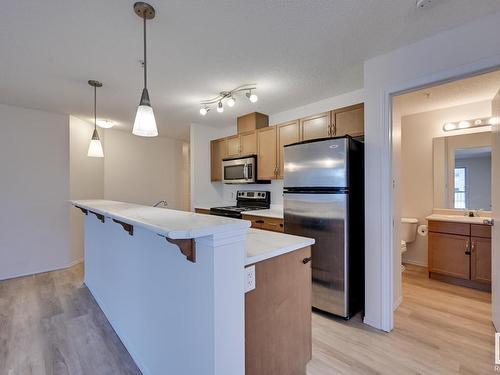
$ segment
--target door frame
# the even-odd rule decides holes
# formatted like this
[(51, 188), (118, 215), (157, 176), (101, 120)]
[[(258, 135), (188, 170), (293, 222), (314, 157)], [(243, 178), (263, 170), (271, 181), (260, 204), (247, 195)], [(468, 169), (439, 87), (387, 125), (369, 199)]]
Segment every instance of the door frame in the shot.
[(471, 77), (500, 69), (500, 54), (491, 58), (487, 58), (468, 64), (448, 69), (412, 80), (406, 82), (388, 86), (383, 91), (383, 137), (384, 141), (381, 159), (381, 219), (380, 228), (382, 229), (381, 238), (381, 291), (381, 329), (388, 332), (394, 328), (394, 310), (398, 306), (394, 306), (394, 291), (396, 283), (401, 283), (401, 276), (394, 273), (395, 267), (394, 260), (396, 251), (400, 251), (399, 232), (393, 227), (398, 224), (400, 213), (395, 211), (399, 206), (399, 197), (393, 192), (400, 183), (397, 172), (394, 167), (393, 152), (394, 148), (393, 131), (393, 100), (395, 96)]

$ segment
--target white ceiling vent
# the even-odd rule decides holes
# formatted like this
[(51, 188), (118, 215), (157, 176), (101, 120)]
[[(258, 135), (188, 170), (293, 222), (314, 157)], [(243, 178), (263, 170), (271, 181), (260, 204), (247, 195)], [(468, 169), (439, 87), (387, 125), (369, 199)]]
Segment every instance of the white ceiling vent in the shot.
[(435, 0), (416, 0), (416, 4), (417, 8), (422, 9), (428, 8), (432, 6), (435, 2)]

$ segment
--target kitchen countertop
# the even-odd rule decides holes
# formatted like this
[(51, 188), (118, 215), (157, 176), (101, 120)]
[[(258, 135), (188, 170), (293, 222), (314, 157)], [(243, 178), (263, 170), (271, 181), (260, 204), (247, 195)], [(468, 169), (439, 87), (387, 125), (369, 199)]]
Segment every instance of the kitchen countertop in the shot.
[[(252, 264), (312, 245), (316, 240), (308, 238), (268, 231), (249, 228), (251, 224), (250, 221), (209, 215), (198, 214), (190, 212), (145, 206), (129, 203), (105, 200), (74, 200), (70, 202), (75, 206), (103, 215), (107, 218), (115, 219), (136, 226), (144, 228), (153, 232), (172, 239), (188, 239), (201, 237), (234, 230), (248, 230), (246, 242), (246, 265)], [(274, 211), (270, 209), (257, 211)]]
[[(279, 205), (272, 205), (270, 209), (254, 210), (243, 212), (244, 215), (248, 215), (273, 218), (284, 219), (283, 206)], [(221, 204), (217, 205), (217, 204), (212, 205), (206, 204), (202, 204), (200, 205), (196, 205), (195, 209), (201, 209), (210, 210), (211, 207), (221, 207), (235, 205), (233, 204)]]
[(197, 214), (190, 212), (159, 208), (121, 202), (105, 200), (74, 200), (70, 202), (76, 206), (92, 211), (110, 218), (122, 221), (129, 224), (144, 228), (171, 239), (190, 239), (236, 230), (243, 230), (249, 228), (251, 224), (249, 221), (216, 216)]
[(462, 223), (477, 224), (484, 224), (484, 220), (491, 220), (491, 218), (487, 217), (471, 217), (460, 215), (454, 215), (436, 214), (432, 214), (428, 216), (427, 215), (426, 220), (431, 221), (442, 221)]
[(255, 216), (266, 217), (282, 219), (284, 218), (283, 207), (284, 206), (278, 206), (274, 207), (269, 208), (271, 209), (254, 210), (242, 213), (245, 215), (250, 215)]
[(309, 238), (275, 232), (250, 228), (248, 232), (246, 244), (246, 260), (245, 265), (249, 265), (271, 258), (291, 252), (314, 244), (316, 240)]

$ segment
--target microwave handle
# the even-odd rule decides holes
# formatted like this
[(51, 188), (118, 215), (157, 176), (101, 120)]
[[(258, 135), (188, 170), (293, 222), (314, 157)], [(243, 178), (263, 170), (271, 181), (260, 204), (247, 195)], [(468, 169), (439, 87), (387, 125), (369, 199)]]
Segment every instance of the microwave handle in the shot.
[(246, 163), (245, 162), (243, 171), (244, 179), (247, 180), (248, 178), (248, 163)]

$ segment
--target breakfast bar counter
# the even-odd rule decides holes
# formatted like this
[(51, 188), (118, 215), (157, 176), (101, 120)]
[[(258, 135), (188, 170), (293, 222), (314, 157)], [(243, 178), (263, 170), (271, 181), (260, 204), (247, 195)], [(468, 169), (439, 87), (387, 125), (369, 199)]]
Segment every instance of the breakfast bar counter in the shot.
[[(273, 305), (271, 298), (294, 305), (299, 297), (303, 307), (301, 315), (288, 314), (289, 319), (301, 319), (309, 328), (297, 324), (303, 337), (301, 346), (290, 346), (297, 363), (288, 364), (304, 370), (310, 355), (310, 293), (310, 247), (315, 240), (300, 237), (251, 229), (248, 221), (105, 200), (77, 200), (70, 203), (85, 213), (85, 283), (133, 358), (144, 374), (163, 374), (250, 375), (262, 371), (259, 345), (264, 345), (257, 329), (252, 329), (253, 335), (249, 335), (248, 326), (261, 319), (263, 311), (262, 304)], [(284, 296), (280, 278), (273, 277), (281, 272), (283, 280), (287, 270), (297, 268), (298, 279), (289, 285), (302, 290), (300, 296), (292, 290)], [(247, 280), (245, 268), (248, 264), (255, 266), (257, 286), (246, 294)], [(283, 318), (276, 309), (268, 312), (270, 321), (280, 322)], [(277, 330), (273, 341), (281, 343), (279, 335), (287, 332)]]

